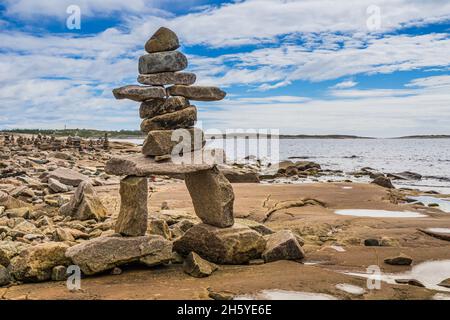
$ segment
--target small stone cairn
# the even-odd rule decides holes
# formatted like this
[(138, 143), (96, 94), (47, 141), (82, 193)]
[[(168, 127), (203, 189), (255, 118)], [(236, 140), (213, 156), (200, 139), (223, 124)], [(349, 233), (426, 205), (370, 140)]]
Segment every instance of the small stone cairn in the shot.
[(148, 135), (142, 149), (142, 154), (123, 157), (113, 157), (106, 165), (106, 173), (125, 176), (120, 185), (121, 206), (115, 229), (116, 232), (129, 237), (145, 236), (147, 229), (148, 211), (147, 204), (148, 192), (147, 177), (159, 174), (173, 176), (185, 175), (185, 182), (193, 202), (195, 213), (203, 223), (197, 224), (174, 242), (174, 249), (185, 256), (194, 251), (204, 258), (217, 263), (245, 263), (260, 256), (265, 246), (265, 240), (260, 234), (246, 226), (234, 224), (233, 210), (234, 194), (230, 183), (214, 164), (203, 162), (176, 163), (170, 156), (174, 147), (181, 141), (172, 141), (173, 133), (175, 129), (187, 129), (191, 138), (186, 147), (191, 154), (203, 152), (203, 131), (193, 127), (197, 119), (197, 111), (195, 106), (190, 104), (190, 100), (205, 101), (222, 100), (227, 93), (216, 87), (193, 85), (196, 80), (195, 74), (183, 71), (188, 65), (187, 57), (177, 50), (180, 46), (178, 38), (174, 32), (162, 26), (145, 44), (146, 54), (140, 57), (138, 82), (143, 85), (129, 85), (114, 89), (113, 94), (118, 99), (130, 99), (141, 103), (139, 112), (142, 119), (141, 130)]

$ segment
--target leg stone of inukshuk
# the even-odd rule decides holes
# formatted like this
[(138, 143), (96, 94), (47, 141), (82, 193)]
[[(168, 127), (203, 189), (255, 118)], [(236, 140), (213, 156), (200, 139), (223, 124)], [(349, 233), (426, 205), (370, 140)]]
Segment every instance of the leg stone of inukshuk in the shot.
[(121, 201), (120, 212), (116, 223), (115, 230), (116, 232), (126, 236), (138, 236), (145, 235), (147, 228), (148, 211), (147, 206), (147, 195), (148, 191), (147, 178), (141, 177), (128, 176), (120, 182), (120, 193)]
[(221, 228), (229, 227), (234, 224), (233, 209), (234, 197), (234, 193), (231, 185), (222, 173), (214, 166), (212, 169), (185, 174), (185, 182), (193, 202), (194, 208), (197, 215), (204, 223)]

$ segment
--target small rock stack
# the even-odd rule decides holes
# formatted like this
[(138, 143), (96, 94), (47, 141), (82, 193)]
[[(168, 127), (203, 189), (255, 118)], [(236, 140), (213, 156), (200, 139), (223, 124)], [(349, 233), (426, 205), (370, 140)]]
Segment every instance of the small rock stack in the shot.
[(139, 75), (137, 81), (143, 85), (130, 85), (114, 89), (113, 93), (116, 99), (129, 99), (141, 102), (139, 114), (142, 119), (141, 130), (148, 135), (143, 146), (142, 153), (147, 156), (158, 157), (171, 154), (173, 147), (179, 142), (171, 140), (174, 129), (188, 129), (191, 136), (190, 146), (185, 146), (192, 151), (203, 148), (203, 134), (201, 130), (193, 128), (197, 118), (197, 110), (195, 106), (190, 104), (189, 100), (208, 101), (220, 100), (224, 98), (226, 93), (218, 88), (202, 86), (191, 86), (196, 80), (196, 75), (188, 72), (181, 72), (189, 65), (186, 56), (177, 50), (180, 46), (177, 35), (169, 29), (162, 27), (145, 43), (145, 50), (149, 53), (139, 57)]

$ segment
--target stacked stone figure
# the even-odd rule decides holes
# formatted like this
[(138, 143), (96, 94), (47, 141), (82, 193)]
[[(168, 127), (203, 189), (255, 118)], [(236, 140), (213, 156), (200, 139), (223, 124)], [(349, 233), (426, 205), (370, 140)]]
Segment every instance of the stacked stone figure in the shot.
[(139, 75), (137, 81), (143, 85), (130, 85), (112, 90), (114, 95), (118, 99), (130, 99), (141, 103), (139, 113), (142, 119), (141, 130), (148, 135), (141, 153), (148, 156), (163, 156), (171, 153), (174, 146), (180, 141), (172, 141), (173, 130), (182, 128), (188, 129), (190, 136), (190, 146), (186, 146), (189, 152), (203, 148), (203, 136), (201, 130), (193, 128), (197, 118), (197, 111), (195, 106), (190, 104), (190, 100), (207, 101), (220, 100), (225, 97), (225, 92), (216, 87), (192, 86), (196, 80), (196, 74), (182, 71), (189, 65), (186, 56), (177, 50), (180, 46), (178, 38), (174, 32), (166, 28), (162, 27), (149, 39), (145, 45), (146, 54), (139, 58)]
[(182, 72), (188, 65), (187, 59), (179, 50), (179, 40), (174, 32), (166, 28), (161, 28), (145, 43), (145, 50), (149, 53), (140, 57), (138, 82), (144, 85), (130, 85), (112, 90), (117, 99), (129, 99), (141, 102), (140, 115), (142, 119), (141, 130), (147, 134), (142, 151), (142, 155), (134, 155), (123, 157), (113, 157), (106, 165), (106, 173), (125, 176), (120, 185), (121, 206), (115, 231), (125, 236), (141, 236), (146, 233), (148, 216), (147, 201), (147, 176), (158, 174), (175, 175), (185, 174), (185, 182), (193, 202), (195, 213), (203, 223), (196, 225), (174, 243), (175, 248), (180, 254), (187, 255), (193, 251), (214, 262), (223, 263), (244, 263), (261, 255), (265, 245), (265, 240), (259, 233), (245, 226), (235, 225), (233, 214), (234, 193), (231, 184), (213, 163), (177, 163), (168, 157), (164, 157), (164, 163), (157, 160), (163, 156), (171, 154), (174, 146), (181, 141), (172, 141), (172, 132), (177, 129), (187, 129), (191, 136), (187, 152), (197, 151), (203, 148), (203, 133), (193, 128), (197, 118), (197, 109), (188, 100), (207, 101), (221, 100), (226, 96), (225, 92), (216, 87), (193, 86), (197, 76), (188, 72)]

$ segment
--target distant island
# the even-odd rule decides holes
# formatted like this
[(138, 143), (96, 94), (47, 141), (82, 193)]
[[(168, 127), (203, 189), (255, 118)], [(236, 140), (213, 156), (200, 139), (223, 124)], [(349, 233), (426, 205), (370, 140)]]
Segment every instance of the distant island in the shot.
[[(9, 129), (7, 130), (0, 130), (0, 133), (21, 134), (38, 135), (38, 134), (58, 137), (77, 136), (84, 138), (98, 138), (102, 137), (107, 133), (109, 138), (118, 139), (144, 139), (145, 135), (139, 130), (107, 130), (85, 129)], [(370, 137), (351, 135), (330, 134), (328, 135), (308, 135), (302, 134), (292, 135), (280, 134), (278, 139), (378, 139), (375, 137)], [(450, 135), (411, 135), (409, 136), (393, 137), (387, 139), (450, 139)], [(234, 137), (248, 137), (248, 134), (241, 133), (237, 133), (231, 136)], [(205, 134), (207, 138), (218, 135), (213, 135)]]

